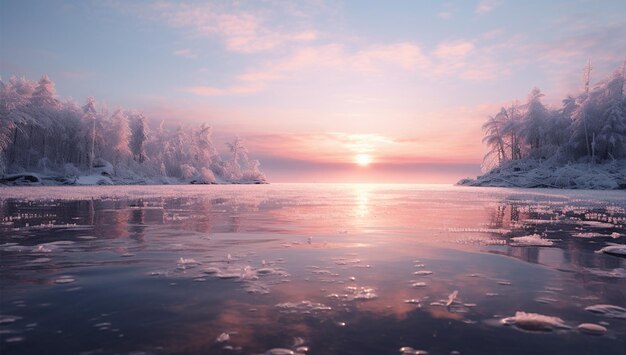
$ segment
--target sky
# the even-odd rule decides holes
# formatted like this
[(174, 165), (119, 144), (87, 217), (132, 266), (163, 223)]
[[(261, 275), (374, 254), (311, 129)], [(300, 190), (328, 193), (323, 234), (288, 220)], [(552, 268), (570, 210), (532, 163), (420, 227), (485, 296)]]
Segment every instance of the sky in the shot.
[(523, 101), (535, 85), (545, 93), (544, 102), (556, 106), (565, 95), (580, 91), (582, 68), (591, 59), (594, 79), (599, 80), (622, 65), (626, 51), (626, 1), (516, 1), (508, 0), (442, 1), (408, 0), (386, 1), (265, 0), (251, 1), (68, 1), (0, 0), (0, 74), (4, 79), (13, 75), (36, 79), (45, 73), (55, 82), (59, 95), (83, 102), (90, 95), (108, 106), (141, 110), (155, 122), (163, 120), (169, 125), (211, 123), (217, 143), (238, 135), (244, 139), (253, 157), (258, 159), (270, 182), (367, 182), (448, 183), (479, 174), (483, 154), (481, 123), (489, 116), (516, 99)]

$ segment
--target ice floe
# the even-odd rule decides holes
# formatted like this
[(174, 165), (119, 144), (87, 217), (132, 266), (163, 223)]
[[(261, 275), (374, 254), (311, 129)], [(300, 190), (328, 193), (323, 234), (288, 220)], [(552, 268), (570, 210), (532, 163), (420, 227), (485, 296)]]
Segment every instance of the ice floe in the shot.
[(586, 307), (585, 310), (594, 313), (610, 318), (626, 319), (626, 308), (614, 305), (602, 304), (597, 304), (599, 305), (594, 305)]
[(287, 302), (278, 304), (275, 306), (279, 312), (283, 313), (294, 314), (308, 314), (327, 311), (330, 311), (332, 308), (326, 305), (306, 300), (298, 302)]
[(184, 270), (189, 269), (201, 264), (194, 259), (192, 258), (188, 258), (180, 257), (177, 262), (177, 268), (181, 270)]
[(290, 348), (274, 348), (269, 350), (264, 353), (264, 355), (301, 355), (305, 354), (309, 351), (309, 347), (304, 345), (305, 343), (304, 339), (300, 337), (295, 337), (293, 344)]
[(448, 299), (446, 303), (446, 307), (448, 307), (453, 304), (453, 303), (456, 299), (458, 295), (458, 291), (456, 290), (455, 289), (448, 297)]
[(615, 239), (620, 237), (620, 233), (613, 233), (609, 235), (596, 232), (578, 232), (580, 233), (575, 233), (573, 236), (577, 238), (593, 238), (608, 237), (615, 238)]
[(428, 352), (424, 350), (417, 350), (411, 347), (405, 346), (403, 348), (402, 346), (399, 350), (402, 355), (428, 355)]
[(592, 274), (600, 277), (617, 278), (626, 278), (626, 269), (622, 268), (617, 268), (609, 270), (598, 269), (594, 268), (585, 268), (588, 272)]
[(364, 300), (368, 300), (373, 299), (379, 297), (376, 293), (374, 288), (370, 287), (349, 286), (343, 290), (347, 293), (341, 294), (333, 293), (328, 295), (329, 299), (330, 298), (338, 299), (343, 301)]
[(518, 311), (515, 316), (503, 318), (500, 324), (508, 325), (512, 325), (520, 329), (531, 331), (551, 331), (557, 329), (571, 329), (561, 318), (550, 316), (534, 313), (529, 313)]
[(603, 253), (616, 256), (622, 257), (626, 257), (626, 245), (622, 244), (615, 244), (611, 243), (611, 244), (595, 252), (598, 253)]
[(607, 329), (607, 328), (601, 325), (592, 323), (582, 323), (576, 328), (580, 331), (587, 334), (594, 335), (602, 335), (606, 333)]
[(57, 284), (66, 284), (75, 282), (75, 278), (72, 277), (67, 275), (63, 275), (53, 281)]
[(526, 236), (518, 237), (514, 237), (510, 239), (513, 241), (511, 244), (513, 246), (553, 246), (554, 244), (553, 240), (543, 238), (540, 234), (534, 234)]
[(433, 274), (433, 272), (429, 270), (420, 270), (415, 272), (412, 274), (419, 276), (425, 276)]
[(0, 325), (3, 324), (7, 324), (12, 323), (21, 319), (23, 317), (18, 316), (8, 315), (0, 315)]
[(216, 342), (221, 343), (225, 342), (229, 340), (230, 340), (230, 335), (227, 333), (222, 333), (216, 338)]

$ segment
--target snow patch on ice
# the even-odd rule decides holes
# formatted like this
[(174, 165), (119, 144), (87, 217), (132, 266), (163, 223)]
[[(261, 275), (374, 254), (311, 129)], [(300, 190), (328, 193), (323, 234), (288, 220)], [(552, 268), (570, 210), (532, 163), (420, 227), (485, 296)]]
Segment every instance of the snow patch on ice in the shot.
[(308, 314), (322, 312), (326, 311), (330, 311), (332, 308), (321, 303), (318, 303), (306, 300), (298, 302), (287, 302), (278, 304), (275, 306), (281, 313), (294, 314), (294, 313), (301, 314)]
[(622, 244), (614, 244), (610, 243), (612, 244), (605, 247), (595, 252), (598, 253), (603, 253), (616, 256), (625, 257), (626, 257), (626, 245)]
[(594, 335), (602, 335), (606, 333), (607, 329), (607, 328), (601, 325), (592, 323), (582, 323), (576, 328), (580, 331), (587, 334)]
[(512, 325), (520, 329), (531, 331), (551, 331), (555, 329), (571, 329), (561, 318), (534, 313), (529, 313), (518, 311), (514, 316), (501, 319), (501, 324), (508, 325)]
[(553, 246), (554, 244), (553, 240), (543, 238), (542, 236), (537, 234), (525, 236), (519, 237), (514, 237), (510, 239), (514, 242), (510, 244), (513, 246)]

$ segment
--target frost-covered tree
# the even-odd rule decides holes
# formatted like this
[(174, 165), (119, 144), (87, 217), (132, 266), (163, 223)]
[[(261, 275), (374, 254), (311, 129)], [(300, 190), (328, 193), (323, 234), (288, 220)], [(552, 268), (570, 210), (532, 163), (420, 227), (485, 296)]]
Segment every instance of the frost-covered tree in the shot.
[(484, 123), (482, 127), (485, 132), (485, 136), (483, 139), (483, 143), (487, 144), (490, 149), (483, 161), (483, 165), (486, 167), (500, 166), (506, 159), (505, 136), (503, 130), (503, 128), (506, 123), (506, 110), (502, 108), (501, 112), (493, 116), (489, 116), (488, 120)]
[(494, 116), (490, 116), (483, 126), (486, 135), (483, 140), (490, 148), (484, 161), (492, 162), (491, 166), (498, 166), (509, 160), (532, 159), (551, 159), (562, 163), (584, 161), (595, 163), (626, 158), (626, 98), (624, 92), (624, 69), (617, 71), (608, 78), (598, 83), (592, 88), (590, 81), (591, 67), (588, 63), (583, 74), (583, 91), (576, 96), (569, 95), (564, 99), (562, 108), (557, 109), (544, 106), (541, 100), (542, 95), (540, 90), (536, 88), (531, 91), (525, 105), (512, 105), (510, 109), (503, 109)]
[(505, 115), (506, 119), (504, 120), (504, 124), (502, 128), (502, 131), (505, 136), (508, 143), (508, 155), (511, 160), (518, 160), (522, 158), (522, 144), (523, 140), (521, 137), (521, 130), (522, 124), (520, 111), (521, 109), (519, 103), (514, 101), (508, 109), (501, 109), (500, 115), (501, 114)]
[(227, 171), (231, 174), (230, 178), (235, 179), (241, 178), (242, 170), (242, 165), (247, 165), (248, 158), (247, 155), (248, 152), (246, 147), (244, 145), (242, 139), (237, 135), (232, 142), (227, 142), (226, 144), (229, 149), (231, 154), (231, 158), (227, 161)]
[(626, 102), (623, 89), (624, 85), (624, 76), (617, 71), (613, 76), (605, 85), (603, 99), (602, 112), (599, 118), (599, 130), (595, 138), (596, 142), (594, 148), (595, 152), (595, 156), (601, 160), (613, 159), (626, 157)]
[(44, 75), (38, 82), (12, 77), (7, 81), (0, 80), (0, 174), (41, 171), (51, 174), (68, 174), (74, 176), (91, 171), (96, 160), (100, 166), (113, 165), (113, 171), (119, 176), (127, 178), (140, 177), (167, 177), (205, 183), (247, 181), (263, 181), (265, 177), (258, 168), (258, 161), (250, 160), (240, 138), (230, 145), (232, 158), (224, 162), (213, 144), (211, 135), (212, 131), (208, 124), (192, 127), (179, 126), (171, 130), (163, 122), (156, 129), (150, 130), (147, 117), (120, 109), (109, 115), (106, 107), (98, 104), (94, 97), (89, 97), (82, 106), (72, 101), (62, 101), (57, 97), (54, 82)]
[(110, 119), (110, 125), (107, 136), (108, 160), (114, 163), (114, 166), (126, 166), (131, 155), (131, 151), (129, 146), (131, 134), (131, 132), (126, 115), (122, 111), (120, 108), (113, 113)]
[(82, 108), (83, 114), (83, 132), (85, 139), (80, 146), (83, 147), (84, 151), (88, 152), (88, 162), (91, 170), (95, 156), (96, 126), (97, 112), (95, 106), (95, 98), (91, 96), (86, 99), (86, 102)]
[(49, 79), (47, 75), (44, 75), (39, 81), (37, 86), (32, 94), (32, 103), (40, 107), (51, 108), (56, 108), (59, 103), (56, 97), (56, 91), (54, 83)]
[(523, 123), (521, 132), (524, 137), (526, 142), (530, 147), (531, 151), (537, 151), (541, 148), (545, 141), (546, 135), (546, 122), (549, 114), (548, 111), (542, 103), (540, 99), (544, 96), (538, 88), (533, 88), (529, 94), (527, 100), (525, 112), (522, 118)]
[(148, 138), (149, 130), (147, 122), (145, 116), (142, 114), (137, 114), (133, 119), (132, 131), (130, 143), (130, 146), (134, 159), (141, 164), (145, 161), (146, 157), (146, 149), (145, 144)]

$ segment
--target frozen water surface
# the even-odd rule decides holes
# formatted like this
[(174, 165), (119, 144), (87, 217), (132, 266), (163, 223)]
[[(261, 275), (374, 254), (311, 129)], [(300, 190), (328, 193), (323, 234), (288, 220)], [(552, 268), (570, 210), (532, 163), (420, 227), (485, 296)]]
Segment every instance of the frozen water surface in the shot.
[(54, 352), (65, 354), (93, 353), (198, 354), (490, 354), (539, 354), (556, 353), (622, 354), (626, 344), (626, 257), (626, 192), (506, 189), (405, 185), (338, 185), (275, 184), (251, 186), (132, 186), (0, 188), (0, 352), (4, 355)]

